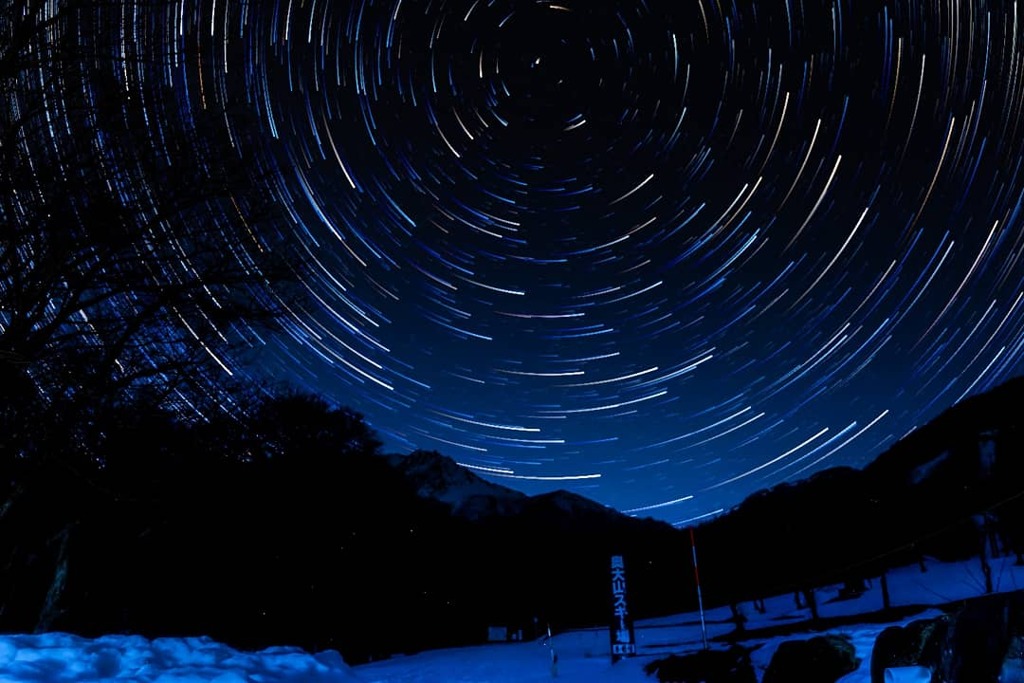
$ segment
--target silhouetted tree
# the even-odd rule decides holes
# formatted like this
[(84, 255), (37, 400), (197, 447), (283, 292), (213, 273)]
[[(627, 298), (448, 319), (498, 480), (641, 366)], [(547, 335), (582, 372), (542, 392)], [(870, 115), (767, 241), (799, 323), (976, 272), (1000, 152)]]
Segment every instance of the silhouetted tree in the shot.
[(270, 322), (280, 310), (279, 284), (298, 277), (302, 259), (284, 252), (282, 231), (286, 218), (266, 184), (275, 169), (260, 149), (258, 129), (230, 103), (204, 99), (201, 103), (167, 97), (159, 78), (150, 86), (127, 86), (124, 74), (151, 57), (120, 46), (116, 19), (102, 3), (22, 1), (0, 8), (0, 198), (0, 360), (5, 376), (28, 376), (49, 404), (108, 399), (130, 389), (159, 386), (167, 399), (199, 406), (212, 395), (210, 376), (227, 376), (231, 346), (252, 343), (251, 325)]
[[(104, 473), (125, 443), (123, 418), (142, 405), (204, 420), (232, 401), (234, 353), (252, 345), (260, 329), (273, 324), (286, 304), (281, 295), (302, 276), (303, 259), (286, 251), (287, 214), (277, 207), (269, 182), (276, 171), (253, 119), (236, 105), (202, 93), (192, 101), (175, 96), (159, 77), (142, 78), (146, 69), (173, 56), (144, 54), (148, 41), (122, 41), (119, 25), (162, 8), (143, 5), (127, 20), (112, 2), (14, 0), (0, 6), (0, 435), (0, 564), (17, 565), (25, 594), (46, 596), (36, 606), (39, 626), (55, 623), (67, 585), (67, 559), (101, 501), (112, 498)], [(156, 460), (157, 453), (137, 448), (135, 457)]]
[(293, 466), (300, 463), (308, 468), (317, 459), (316, 465), (330, 467), (338, 458), (354, 454), (376, 454), (381, 444), (374, 432), (365, 422), (363, 416), (347, 407), (333, 405), (321, 396), (290, 391), (266, 397), (252, 410), (248, 423), (250, 438), (256, 439), (263, 451), (262, 458), (280, 458), (282, 465)]

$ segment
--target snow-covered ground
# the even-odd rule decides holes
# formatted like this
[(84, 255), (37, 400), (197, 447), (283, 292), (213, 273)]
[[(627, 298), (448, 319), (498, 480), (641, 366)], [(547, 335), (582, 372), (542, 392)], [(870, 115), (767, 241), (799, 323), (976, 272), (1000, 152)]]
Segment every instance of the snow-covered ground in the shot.
[[(501, 643), (423, 652), (349, 668), (335, 651), (312, 654), (293, 648), (273, 648), (256, 653), (240, 652), (205, 638), (147, 640), (137, 636), (108, 636), (92, 640), (59, 633), (36, 635), (0, 635), (0, 683), (31, 681), (43, 683), (78, 683), (88, 681), (131, 681), (161, 683), (359, 683), (532, 683), (552, 680), (554, 673), (562, 683), (650, 683), (656, 679), (643, 674), (644, 665), (667, 654), (693, 652), (703, 647), (699, 614), (686, 614), (637, 622), (638, 656), (610, 664), (608, 631), (602, 627), (555, 634), (550, 643), (538, 641)], [(933, 605), (983, 594), (984, 582), (979, 562), (948, 564), (928, 561), (926, 574), (915, 565), (890, 572), (888, 582), (893, 605)], [(859, 670), (841, 679), (842, 683), (869, 683), (870, 652), (875, 638), (885, 627), (940, 613), (927, 608), (900, 621), (877, 624), (866, 623), (832, 628), (829, 632), (850, 636), (862, 661)], [(759, 614), (748, 604), (742, 605), (749, 631), (787, 623), (800, 624), (810, 618), (807, 608), (798, 608), (791, 594), (765, 600), (766, 614)], [(838, 587), (818, 590), (819, 615), (824, 619), (872, 612), (883, 607), (878, 580), (860, 598), (837, 601)], [(759, 646), (752, 655), (755, 669), (762, 674), (777, 646), (785, 640), (812, 637), (820, 632), (804, 631), (787, 635), (743, 640), (746, 646)], [(994, 587), (999, 593), (1024, 588), (1024, 568), (1013, 566), (1013, 558), (991, 560)], [(728, 608), (709, 610), (705, 616), (711, 647), (727, 647), (714, 639), (734, 631)], [(557, 671), (552, 668), (552, 649), (557, 655)]]

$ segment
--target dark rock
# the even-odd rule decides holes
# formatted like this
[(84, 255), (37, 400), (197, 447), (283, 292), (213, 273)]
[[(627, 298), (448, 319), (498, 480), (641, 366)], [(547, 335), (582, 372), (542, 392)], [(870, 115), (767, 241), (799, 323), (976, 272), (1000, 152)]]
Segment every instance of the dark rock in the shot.
[(917, 620), (904, 627), (895, 626), (884, 629), (876, 639), (871, 656), (871, 683), (884, 683), (886, 668), (914, 666), (921, 666), (934, 671), (939, 667), (950, 618), (945, 616), (932, 619)]
[(877, 637), (872, 653), (871, 668), (871, 683), (884, 683), (886, 668), (919, 666), (933, 671), (933, 683), (1005, 683), (1013, 681), (1024, 683), (1024, 592), (1018, 592), (986, 596), (966, 601), (955, 614), (932, 619), (915, 621), (905, 627), (889, 627)]
[(1024, 683), (1024, 638), (1020, 635), (1014, 635), (1011, 639), (1008, 650), (1003, 661), (999, 679), (1001, 683)]
[[(945, 640), (944, 656), (935, 678), (941, 683), (999, 683), (1004, 661), (1019, 658), (1019, 638), (1024, 632), (1024, 592), (1017, 592), (987, 596), (967, 601), (964, 606), (955, 616)], [(1010, 646), (1016, 642), (1018, 646), (1016, 651)]]
[(659, 683), (757, 683), (756, 675), (750, 661), (749, 650), (735, 646), (727, 651), (704, 650), (688, 655), (672, 655), (666, 658), (653, 661), (644, 666), (644, 670), (647, 675), (657, 675)]
[(773, 656), (761, 683), (789, 683), (797, 680), (803, 683), (833, 683), (843, 676), (857, 669), (859, 664), (854, 647), (848, 636), (826, 635), (804, 640), (797, 640), (782, 642)]

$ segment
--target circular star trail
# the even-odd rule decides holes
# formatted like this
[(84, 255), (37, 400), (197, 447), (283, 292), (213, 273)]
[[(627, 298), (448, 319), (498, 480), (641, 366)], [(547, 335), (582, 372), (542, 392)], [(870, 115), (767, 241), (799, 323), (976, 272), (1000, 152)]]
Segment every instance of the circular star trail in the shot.
[(839, 464), (860, 466), (939, 410), (1020, 373), (1024, 351), (1024, 232), (1021, 228), (1024, 42), (1016, 3), (816, 0), (562, 1), (269, 0), (136, 3), (123, 0), (108, 12), (115, 48), (158, 58), (125, 65), (124, 92), (151, 105), (155, 127), (163, 110), (224, 106), (252, 117), (261, 132), (260, 157), (273, 160), (274, 197), (292, 216), (290, 241), (314, 264), (279, 338), (268, 340), (258, 371), (327, 395), (364, 413), (392, 450), (437, 449), (498, 482), (532, 492), (566, 487), (622, 510), (682, 523), (728, 508), (755, 490)]

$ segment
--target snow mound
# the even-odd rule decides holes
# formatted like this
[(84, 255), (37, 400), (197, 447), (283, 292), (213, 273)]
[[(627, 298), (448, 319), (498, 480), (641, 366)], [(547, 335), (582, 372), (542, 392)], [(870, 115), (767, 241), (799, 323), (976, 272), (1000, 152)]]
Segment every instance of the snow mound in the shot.
[(359, 681), (335, 650), (313, 654), (291, 647), (275, 647), (252, 653), (239, 651), (206, 637), (188, 638), (160, 638), (149, 640), (140, 636), (103, 636), (92, 640), (65, 633), (47, 633), (34, 635), (0, 635), (0, 681), (16, 681), (48, 683), (67, 683), (128, 680), (140, 683), (299, 683), (352, 683)]

